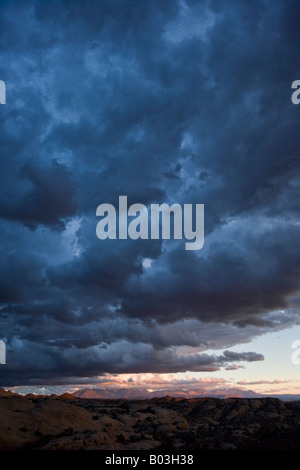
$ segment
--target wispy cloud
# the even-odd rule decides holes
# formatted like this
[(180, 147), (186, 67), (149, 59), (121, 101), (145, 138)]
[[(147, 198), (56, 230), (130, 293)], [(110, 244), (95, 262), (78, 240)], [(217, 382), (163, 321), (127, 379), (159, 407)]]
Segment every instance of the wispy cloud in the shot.
[(273, 384), (278, 384), (289, 383), (292, 381), (288, 380), (281, 380), (277, 379), (275, 380), (267, 380), (249, 381), (245, 380), (237, 382), (238, 385), (256, 385)]

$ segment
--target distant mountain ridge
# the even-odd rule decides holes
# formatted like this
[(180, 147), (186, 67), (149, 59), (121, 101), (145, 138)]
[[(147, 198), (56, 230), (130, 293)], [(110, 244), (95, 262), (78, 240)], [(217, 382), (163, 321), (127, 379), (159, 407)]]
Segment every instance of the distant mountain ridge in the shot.
[(105, 389), (97, 389), (99, 388), (92, 389), (86, 388), (75, 392), (71, 395), (81, 398), (89, 399), (126, 399), (130, 400), (139, 399), (144, 399), (159, 398), (167, 396), (178, 398), (178, 397), (187, 398), (210, 397), (226, 399), (224, 398), (260, 398), (267, 397), (278, 398), (285, 401), (300, 400), (300, 394), (274, 394), (266, 395), (257, 393), (251, 390), (244, 390), (236, 388), (220, 389), (208, 392), (202, 389), (178, 390), (161, 390), (149, 391), (146, 389), (117, 388)]

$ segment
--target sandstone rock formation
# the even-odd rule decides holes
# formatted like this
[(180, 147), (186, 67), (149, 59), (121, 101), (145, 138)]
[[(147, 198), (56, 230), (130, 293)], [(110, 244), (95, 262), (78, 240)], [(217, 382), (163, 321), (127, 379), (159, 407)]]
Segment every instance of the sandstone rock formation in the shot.
[(127, 400), (85, 399), (64, 395), (41, 396), (29, 395), (25, 397), (0, 389), (0, 450), (25, 449), (78, 450), (85, 449), (128, 450), (193, 451), (203, 449), (221, 450), (226, 449), (300, 449), (299, 435), (300, 429), (300, 401), (286, 402), (272, 398), (231, 398), (227, 399), (207, 398), (155, 398), (148, 400)]

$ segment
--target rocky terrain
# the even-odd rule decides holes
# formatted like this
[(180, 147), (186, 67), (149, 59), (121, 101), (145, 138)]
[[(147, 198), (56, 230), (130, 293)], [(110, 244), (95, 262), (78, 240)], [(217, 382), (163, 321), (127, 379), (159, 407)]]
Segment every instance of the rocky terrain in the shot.
[(179, 451), (237, 449), (272, 449), (285, 450), (300, 449), (300, 401), (284, 402), (275, 398), (230, 398), (226, 399), (210, 398), (175, 398), (167, 397), (142, 400), (128, 400), (86, 399), (67, 394), (60, 396), (37, 396), (33, 395), (21, 396), (0, 389), (0, 450), (14, 450), (18, 449), (39, 450), (92, 450), (96, 449), (113, 450), (132, 450)]

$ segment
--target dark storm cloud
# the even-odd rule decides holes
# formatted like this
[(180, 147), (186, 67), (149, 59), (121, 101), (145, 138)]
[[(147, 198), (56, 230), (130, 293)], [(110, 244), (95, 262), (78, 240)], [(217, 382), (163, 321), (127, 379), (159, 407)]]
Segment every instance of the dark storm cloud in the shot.
[[(153, 275), (149, 274), (145, 279), (141, 278), (132, 280), (124, 293), (123, 308), (128, 315), (160, 318), (161, 322), (176, 320), (183, 316), (182, 312), (186, 309), (185, 316), (191, 316), (207, 321), (237, 321), (246, 324), (256, 318), (256, 322), (263, 324), (262, 313), (289, 306), (287, 298), (299, 289), (299, 281), (300, 259), (299, 252), (295, 249), (299, 235), (299, 227), (287, 223), (276, 226), (274, 221), (272, 228), (259, 229), (250, 234), (245, 226), (240, 225), (228, 235), (224, 229), (222, 237), (208, 248), (206, 256), (199, 256), (185, 252), (182, 248), (171, 252), (163, 258), (169, 274), (165, 276), (163, 285), (158, 285), (156, 268), (153, 262)], [(154, 291), (155, 295), (151, 302), (146, 301)], [(264, 264), (259, 263), (263, 258)]]
[[(263, 361), (264, 357), (260, 354), (251, 352), (247, 353), (233, 353), (226, 350), (223, 355), (195, 354), (186, 355), (175, 353), (172, 349), (156, 350), (151, 346), (140, 343), (133, 344), (123, 341), (107, 346), (88, 347), (84, 349), (62, 349), (55, 347), (51, 349), (42, 344), (33, 347), (33, 343), (24, 341), (20, 350), (17, 343), (10, 352), (11, 360), (10, 368), (2, 374), (2, 379), (6, 386), (19, 385), (26, 382), (29, 386), (40, 383), (46, 384), (50, 383), (55, 384), (61, 383), (58, 377), (70, 378), (77, 381), (78, 377), (91, 377), (101, 375), (105, 372), (114, 373), (137, 373), (141, 372), (170, 373), (190, 371), (197, 372), (211, 372), (218, 371), (222, 367), (228, 367), (231, 361), (244, 362)], [(22, 353), (23, 378), (18, 377), (17, 371), (19, 362), (18, 356)], [(59, 375), (56, 370), (60, 370)]]
[(24, 166), (20, 175), (21, 179), (25, 178), (30, 185), (27, 191), (22, 194), (15, 192), (15, 201), (12, 197), (8, 197), (2, 203), (2, 217), (12, 220), (16, 220), (33, 229), (40, 224), (54, 228), (63, 228), (65, 219), (69, 218), (76, 213), (76, 205), (74, 200), (75, 194), (75, 188), (71, 181), (70, 176), (66, 169), (61, 165), (54, 161), (50, 168), (40, 168), (36, 166), (32, 162), (28, 161)]
[[(299, 154), (299, 109), (291, 103), (291, 83), (300, 76), (298, 49), (300, 37), (298, 2), (242, 1), (234, 5), (224, 1), (81, 2), (2, 2), (0, 36), (3, 55), (1, 77), (7, 84), (7, 105), (1, 107), (1, 284), (1, 337), (7, 340), (9, 363), (1, 372), (4, 384), (46, 383), (109, 373), (208, 371), (235, 368), (238, 361), (262, 360), (258, 353), (232, 353), (227, 349), (266, 331), (292, 325), (299, 317), (290, 300), (299, 290)], [(96, 237), (96, 206), (105, 202), (116, 205), (120, 194), (127, 194), (129, 203), (205, 203), (205, 246), (197, 253), (184, 251), (184, 243), (143, 240), (101, 241)], [(209, 349), (225, 349), (224, 354), (210, 355), (203, 352)], [(146, 257), (152, 266), (142, 264)]]
[(44, 286), (46, 280), (42, 273), (42, 267), (43, 263), (41, 259), (29, 255), (19, 256), (15, 253), (10, 253), (6, 255), (2, 254), (4, 262), (2, 263), (1, 270), (2, 271), (0, 284), (1, 300), (3, 302), (18, 302), (27, 301), (31, 302), (33, 293), (34, 291), (36, 296), (39, 290)]

